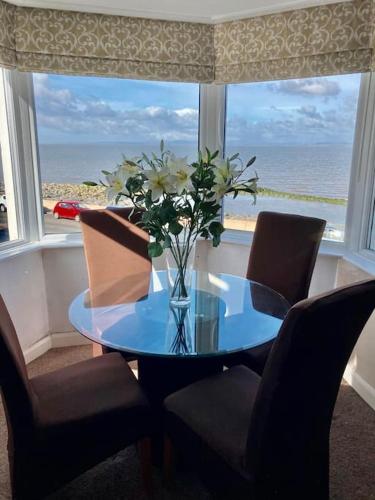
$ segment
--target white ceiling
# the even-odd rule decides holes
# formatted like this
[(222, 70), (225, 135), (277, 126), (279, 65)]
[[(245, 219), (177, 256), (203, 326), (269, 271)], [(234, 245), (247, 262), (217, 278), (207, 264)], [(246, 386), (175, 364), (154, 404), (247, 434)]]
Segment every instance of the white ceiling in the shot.
[(71, 0), (8, 0), (17, 5), (100, 13), (173, 20), (213, 23), (270, 13), (324, 4), (334, 3), (339, 0), (79, 0), (75, 2)]

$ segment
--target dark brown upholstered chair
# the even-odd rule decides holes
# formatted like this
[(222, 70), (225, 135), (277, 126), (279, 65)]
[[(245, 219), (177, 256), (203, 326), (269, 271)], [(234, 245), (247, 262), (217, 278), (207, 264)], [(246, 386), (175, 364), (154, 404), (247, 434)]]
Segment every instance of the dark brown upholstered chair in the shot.
[(288, 313), (268, 359), (262, 378), (245, 366), (235, 366), (219, 374), (193, 384), (173, 394), (165, 400), (167, 433), (176, 445), (200, 471), (202, 478), (213, 490), (218, 489), (224, 498), (243, 498), (297, 500), (327, 500), (329, 496), (329, 437), (332, 415), (340, 384), (348, 359), (363, 328), (375, 306), (375, 279), (346, 287), (297, 303)]
[[(114, 353), (90, 359), (59, 370), (29, 379), (23, 356), (14, 327), (3, 300), (0, 295), (0, 384), (8, 425), (8, 449), (13, 497), (19, 499), (40, 499), (72, 479), (130, 444), (141, 441), (144, 452), (146, 451), (152, 420), (149, 404), (127, 363), (120, 354)], [(143, 473), (147, 473), (147, 464), (144, 460)]]
[[(150, 275), (152, 266), (148, 253), (147, 246), (149, 242), (149, 235), (136, 223), (141, 220), (142, 211), (132, 213), (132, 208), (126, 207), (85, 211), (81, 213), (81, 223), (87, 267), (88, 271), (91, 305), (101, 307), (130, 301), (134, 302), (147, 295), (149, 288)], [(126, 359), (135, 359), (133, 355), (125, 354)], [(107, 348), (103, 348), (103, 352), (113, 352)]]
[[(320, 219), (291, 214), (286, 214), (270, 212), (259, 212), (250, 254), (246, 278), (261, 283), (277, 291), (287, 299), (291, 306), (307, 297), (316, 260), (326, 221)], [(239, 363), (247, 366), (261, 375), (273, 344), (273, 340), (260, 346), (251, 349), (241, 354), (228, 357), (227, 364), (232, 366)]]

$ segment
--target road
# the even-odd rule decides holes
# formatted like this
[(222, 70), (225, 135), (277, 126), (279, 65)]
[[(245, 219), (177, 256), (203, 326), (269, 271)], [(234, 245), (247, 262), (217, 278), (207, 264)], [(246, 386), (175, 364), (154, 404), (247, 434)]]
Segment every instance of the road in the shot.
[(81, 232), (80, 223), (73, 220), (63, 219), (55, 219), (51, 213), (44, 214), (44, 222), (45, 226), (44, 228), (45, 234), (61, 234), (76, 233)]
[[(73, 220), (63, 219), (55, 219), (51, 213), (44, 214), (45, 229), (44, 227), (45, 234), (60, 234), (77, 233), (81, 232), (80, 223)], [(7, 213), (0, 212), (0, 244), (9, 240), (9, 234), (7, 226)]]

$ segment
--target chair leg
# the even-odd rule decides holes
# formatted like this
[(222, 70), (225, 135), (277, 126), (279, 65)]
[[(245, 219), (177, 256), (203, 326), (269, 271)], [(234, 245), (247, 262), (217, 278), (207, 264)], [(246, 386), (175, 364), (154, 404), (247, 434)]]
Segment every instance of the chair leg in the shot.
[(151, 440), (148, 436), (138, 442), (138, 448), (140, 460), (141, 472), (142, 481), (144, 490), (148, 498), (153, 498), (154, 494), (152, 474), (152, 449)]
[(163, 479), (166, 484), (173, 480), (174, 474), (174, 448), (171, 439), (165, 434), (164, 440), (164, 444), (163, 467)]
[(92, 347), (92, 351), (93, 357), (97, 357), (102, 355), (103, 353), (102, 346), (100, 344), (93, 342)]

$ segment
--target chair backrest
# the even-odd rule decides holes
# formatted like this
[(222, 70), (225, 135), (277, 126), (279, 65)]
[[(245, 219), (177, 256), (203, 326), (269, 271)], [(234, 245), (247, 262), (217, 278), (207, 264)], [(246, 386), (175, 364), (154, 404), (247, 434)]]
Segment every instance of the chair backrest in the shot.
[(28, 377), (24, 358), (13, 323), (10, 317), (9, 313), (2, 297), (0, 295), (0, 385), (8, 422), (8, 429), (11, 440), (17, 436), (17, 431), (28, 431), (33, 421), (33, 403), (34, 395)]
[(259, 212), (248, 264), (247, 278), (268, 286), (283, 295), (291, 305), (307, 297), (319, 247), (326, 223), (324, 220), (292, 214), (286, 214), (270, 212)]
[(148, 294), (150, 275), (152, 266), (147, 247), (149, 242), (149, 235), (138, 224), (142, 215), (141, 211), (132, 213), (133, 209), (129, 207), (82, 211), (81, 216), (81, 222), (89, 281), (91, 300), (93, 306), (105, 306), (129, 301), (133, 302)]
[(333, 410), (343, 374), (351, 353), (364, 326), (375, 307), (375, 279), (340, 288), (300, 302), (290, 309), (273, 346), (264, 371), (251, 418), (249, 430), (247, 461), (258, 480), (267, 490), (267, 498), (274, 498), (275, 492), (284, 484), (286, 498), (323, 499), (328, 498), (329, 434)]

